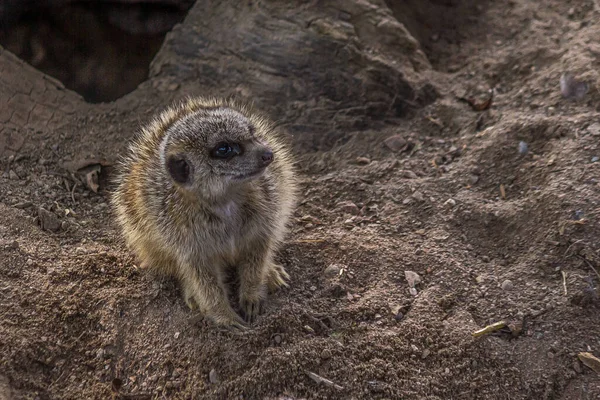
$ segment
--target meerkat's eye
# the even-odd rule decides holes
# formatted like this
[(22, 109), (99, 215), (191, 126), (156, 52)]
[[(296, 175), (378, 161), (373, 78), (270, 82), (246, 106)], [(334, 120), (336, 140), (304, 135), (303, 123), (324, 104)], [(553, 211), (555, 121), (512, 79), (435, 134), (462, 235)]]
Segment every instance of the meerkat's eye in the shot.
[(170, 156), (167, 160), (167, 168), (169, 173), (174, 181), (182, 184), (188, 182), (190, 178), (190, 166), (186, 160), (180, 157), (176, 156)]
[(233, 157), (242, 153), (242, 150), (240, 145), (236, 143), (229, 143), (223, 142), (214, 147), (211, 153), (214, 158), (229, 159)]

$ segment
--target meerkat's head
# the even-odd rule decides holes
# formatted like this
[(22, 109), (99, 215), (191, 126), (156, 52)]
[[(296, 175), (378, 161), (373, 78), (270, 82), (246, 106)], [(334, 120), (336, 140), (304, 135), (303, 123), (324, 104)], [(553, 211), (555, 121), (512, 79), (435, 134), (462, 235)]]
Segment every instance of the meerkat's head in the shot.
[(161, 143), (160, 158), (169, 177), (177, 186), (208, 199), (217, 200), (228, 193), (231, 188), (260, 177), (275, 158), (270, 146), (255, 135), (256, 128), (249, 119), (239, 112), (228, 107), (215, 107), (197, 111), (181, 119), (168, 128)]

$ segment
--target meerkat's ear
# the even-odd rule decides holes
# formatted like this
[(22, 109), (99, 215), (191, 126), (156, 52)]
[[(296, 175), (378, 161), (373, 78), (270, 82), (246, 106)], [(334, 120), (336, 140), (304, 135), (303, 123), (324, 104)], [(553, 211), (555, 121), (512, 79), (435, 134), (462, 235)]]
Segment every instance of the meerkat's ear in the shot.
[(166, 166), (169, 173), (172, 179), (176, 182), (182, 184), (189, 183), (191, 176), (191, 169), (189, 164), (187, 160), (183, 157), (174, 155), (170, 155), (166, 162)]

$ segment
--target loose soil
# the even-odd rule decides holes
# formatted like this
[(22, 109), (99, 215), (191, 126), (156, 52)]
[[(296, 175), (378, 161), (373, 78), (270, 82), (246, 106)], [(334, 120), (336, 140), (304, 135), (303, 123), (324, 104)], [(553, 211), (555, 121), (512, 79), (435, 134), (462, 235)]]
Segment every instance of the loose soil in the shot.
[[(173, 99), (189, 94), (183, 89), (153, 98), (151, 84), (110, 104), (87, 105), (68, 92), (47, 101), (62, 104), (52, 113), (76, 115), (69, 124), (42, 134), (33, 130), (24, 142), (4, 130), (0, 200), (0, 399), (237, 399), (600, 399), (600, 376), (577, 359), (579, 351), (600, 355), (600, 275), (600, 173), (599, 69), (600, 5), (591, 1), (466, 2), (463, 8), (442, 3), (428, 15), (410, 1), (392, 9), (400, 20), (410, 17), (419, 28), (413, 28), (434, 68), (426, 76), (440, 91), (438, 100), (402, 119), (358, 131), (336, 132), (334, 142), (316, 149), (314, 142), (291, 137), (300, 172), (303, 194), (286, 244), (278, 257), (292, 277), (291, 286), (270, 297), (267, 310), (246, 335), (221, 332), (184, 306), (176, 282), (147, 275), (127, 252), (109, 212), (110, 184), (95, 194), (73, 180), (61, 166), (66, 162), (96, 157), (114, 162), (138, 127)], [(589, 92), (579, 101), (562, 98), (558, 81), (566, 70), (591, 84)], [(457, 97), (486, 96), (490, 88), (496, 88), (491, 109), (477, 112)], [(3, 69), (3, 79), (27, 80), (40, 74), (24, 64), (19, 69)], [(475, 338), (471, 333), (502, 319), (514, 328)], [(422, 278), (412, 295), (404, 271), (414, 271)], [(39, 215), (57, 225), (57, 232), (40, 229)], [(396, 134), (402, 147), (394, 152), (384, 141)], [(48, 78), (40, 95), (43, 100), (57, 84)], [(313, 381), (308, 371), (332, 381), (337, 387)], [(110, 178), (110, 167), (101, 173)]]

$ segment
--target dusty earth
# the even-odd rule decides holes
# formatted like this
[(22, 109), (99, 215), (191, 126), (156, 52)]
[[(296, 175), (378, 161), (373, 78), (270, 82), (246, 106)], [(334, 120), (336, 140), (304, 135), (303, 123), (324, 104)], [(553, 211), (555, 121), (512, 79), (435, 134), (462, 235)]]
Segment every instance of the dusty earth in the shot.
[[(195, 26), (212, 2), (198, 2), (182, 25), (171, 34), (154, 61), (149, 80), (133, 92), (113, 102), (93, 105), (5, 51), (0, 54), (0, 164), (2, 171), (0, 198), (0, 399), (193, 399), (305, 399), (600, 399), (600, 376), (577, 359), (579, 351), (600, 355), (600, 221), (600, 123), (599, 119), (600, 3), (591, 1), (516, 0), (503, 2), (397, 1), (369, 3), (371, 15), (386, 16), (387, 26), (405, 27), (414, 40), (412, 67), (404, 76), (418, 88), (403, 105), (392, 100), (389, 109), (358, 107), (404, 81), (383, 75), (378, 87), (356, 98), (351, 91), (329, 102), (303, 92), (319, 76), (265, 68), (231, 68), (202, 40), (180, 40), (184, 32), (211, 28), (210, 16)], [(266, 312), (246, 335), (219, 331), (185, 307), (174, 281), (160, 280), (139, 269), (121, 241), (108, 209), (110, 166), (101, 168), (100, 191), (95, 194), (68, 174), (69, 163), (95, 158), (115, 162), (138, 127), (172, 100), (210, 90), (249, 98), (290, 132), (304, 189), (288, 241), (279, 258), (292, 276), (291, 287), (272, 296)], [(361, 12), (339, 18), (355, 28), (367, 62), (395, 61), (408, 68), (390, 41), (374, 46)], [(280, 20), (302, 33), (314, 29), (338, 42), (346, 40), (330, 14), (306, 24), (295, 24), (317, 6), (306, 2)], [(239, 2), (232, 10), (246, 15), (246, 23), (222, 24), (235, 32), (268, 26), (275, 2)], [(562, 97), (558, 79), (567, 70), (590, 87), (579, 100)], [(267, 73), (295, 86), (279, 94), (267, 90), (257, 95)], [(471, 333), (503, 319), (513, 328), (476, 338)], [(478, 112), (459, 98), (474, 97), (479, 104), (494, 89), (492, 108)], [(196, 60), (206, 53), (220, 68), (192, 68), (181, 59)], [(301, 46), (305, 37), (283, 32), (281, 46)], [(412, 294), (404, 271), (416, 272), (421, 278)], [(257, 59), (228, 52), (230, 59), (250, 63)], [(231, 70), (232, 82), (209, 78)], [(283, 65), (281, 58), (277, 50), (269, 53), (274, 64)], [(337, 386), (313, 380), (309, 372), (327, 379)], [(253, 74), (246, 87), (234, 81)], [(327, 114), (347, 101), (342, 113)]]

